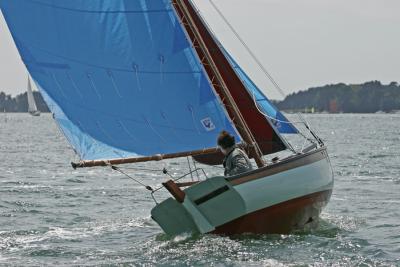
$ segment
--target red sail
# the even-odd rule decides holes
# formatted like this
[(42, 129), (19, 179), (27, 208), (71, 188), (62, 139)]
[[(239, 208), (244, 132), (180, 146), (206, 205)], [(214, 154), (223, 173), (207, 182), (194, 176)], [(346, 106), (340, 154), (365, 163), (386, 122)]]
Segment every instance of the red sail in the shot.
[[(286, 147), (279, 136), (276, 133), (267, 120), (258, 110), (254, 103), (252, 95), (248, 91), (223, 53), (214, 37), (210, 32), (198, 14), (189, 0), (181, 0), (186, 6), (194, 22), (198, 32), (203, 40), (212, 58), (228, 89), (248, 126), (261, 150), (264, 155), (274, 153), (286, 149)], [(222, 161), (222, 154), (218, 153), (201, 155), (193, 157), (198, 161), (207, 164), (220, 164)], [(200, 47), (196, 46), (195, 36), (192, 28), (189, 23), (182, 23), (200, 58), (203, 58), (203, 52)], [(224, 103), (231, 118), (233, 118), (232, 113), (222, 97), (221, 88), (214, 86), (215, 89)], [(177, 14), (183, 22), (187, 22), (183, 15), (184, 13), (175, 4)], [(207, 65), (203, 65), (209, 77), (212, 77), (213, 70)]]

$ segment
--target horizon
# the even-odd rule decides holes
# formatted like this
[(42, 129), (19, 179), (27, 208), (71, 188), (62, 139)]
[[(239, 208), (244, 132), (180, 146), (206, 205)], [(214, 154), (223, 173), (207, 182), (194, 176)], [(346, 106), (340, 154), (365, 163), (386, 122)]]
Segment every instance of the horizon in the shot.
[[(400, 81), (400, 54), (397, 49), (400, 45), (400, 17), (396, 12), (400, 7), (400, 2), (393, 0), (382, 1), (374, 0), (334, 1), (304, 0), (294, 3), (288, 0), (251, 0), (251, 4), (238, 0), (219, 0), (214, 2), (263, 64), (285, 91), (286, 95), (314, 87), (340, 83), (351, 84), (361, 84), (365, 82), (378, 80), (383, 84)], [(219, 39), (247, 73), (269, 98), (281, 100), (282, 98), (265, 78), (239, 42), (217, 14), (208, 1), (195, 0), (203, 16)], [(16, 49), (3, 17), (0, 11), (0, 91), (16, 96), (26, 90), (26, 70)]]
[[(367, 81), (360, 83), (347, 83), (341, 82), (333, 83), (329, 83), (322, 85), (317, 85), (291, 92), (285, 95), (285, 98), (280, 99), (268, 98), (272, 101), (282, 101), (287, 97), (295, 93), (304, 92), (309, 91), (307, 90), (318, 88), (322, 88), (328, 86), (333, 86), (341, 84), (344, 84), (348, 86), (357, 85), (363, 85), (367, 83), (374, 82), (378, 82), (383, 86), (387, 86), (394, 82), (399, 86), (400, 86), (400, 82), (396, 81), (393, 81), (385, 83), (381, 81), (377, 80), (369, 80), (371, 81)], [(26, 89), (13, 95), (13, 94), (5, 92), (0, 89), (0, 94), (4, 93), (5, 95), (10, 96), (13, 98), (26, 94)], [(36, 85), (32, 84), (33, 93), (34, 92), (39, 92), (41, 91), (36, 88)]]
[[(381, 81), (376, 80), (372, 80), (370, 81), (366, 81), (362, 83), (345, 83), (341, 82), (335, 83), (329, 83), (322, 85), (312, 86), (308, 88), (304, 89), (301, 89), (297, 91), (289, 93), (285, 95), (285, 98), (279, 99), (269, 98), (271, 101), (282, 102), (288, 97), (298, 93), (305, 92), (306, 92), (313, 89), (321, 89), (328, 86), (335, 86), (343, 84), (347, 86), (361, 86), (370, 83), (378, 82), (379, 83), (383, 86), (388, 86), (392, 84), (392, 83), (396, 83), (396, 85), (400, 87), (400, 83), (396, 81), (392, 81), (390, 82), (384, 83)], [(16, 98), (23, 95), (27, 94), (27, 91), (23, 91), (15, 95), (10, 94), (6, 92), (0, 90), (0, 94), (4, 94), (7, 96), (11, 96), (12, 98)], [(33, 90), (33, 93), (37, 93), (36, 92), (40, 94), (40, 90)]]

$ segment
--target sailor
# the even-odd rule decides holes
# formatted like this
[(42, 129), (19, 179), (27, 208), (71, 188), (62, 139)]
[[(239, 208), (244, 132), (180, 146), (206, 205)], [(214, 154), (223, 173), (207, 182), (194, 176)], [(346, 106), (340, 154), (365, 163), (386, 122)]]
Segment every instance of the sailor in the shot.
[(252, 165), (246, 153), (235, 145), (235, 137), (231, 135), (226, 131), (222, 131), (218, 136), (217, 143), (221, 151), (225, 156), (223, 163), (225, 169), (224, 174), (226, 176), (231, 176), (240, 174), (252, 170)]

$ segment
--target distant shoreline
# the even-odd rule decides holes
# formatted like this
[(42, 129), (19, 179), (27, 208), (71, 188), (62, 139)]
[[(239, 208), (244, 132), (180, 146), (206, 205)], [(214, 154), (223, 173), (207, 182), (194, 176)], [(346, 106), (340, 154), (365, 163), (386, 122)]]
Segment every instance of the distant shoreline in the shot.
[[(10, 95), (5, 94), (4, 92), (0, 92), (0, 114), (1, 112), (10, 113), (21, 113), (28, 112), (28, 106), (27, 93), (20, 94), (14, 97)], [(50, 112), (50, 111), (43, 99), (40, 93), (34, 90), (33, 94), (37, 108), (41, 113), (46, 113)]]
[[(395, 114), (400, 113), (400, 86), (396, 81), (384, 86), (380, 81), (373, 81), (362, 84), (350, 84), (348, 85), (343, 83), (327, 85), (320, 87), (314, 87), (304, 91), (300, 91), (289, 95), (282, 101), (272, 101), (279, 109), (287, 113), (311, 113), (318, 114), (363, 113), (367, 114), (376, 113), (391, 113)], [(27, 94), (25, 93), (13, 97), (0, 91), (0, 113), (21, 113), (28, 112)], [(39, 111), (43, 113), (50, 112), (40, 93), (38, 92), (33, 92), (36, 104)]]
[(396, 113), (400, 111), (400, 86), (396, 81), (384, 86), (380, 81), (372, 81), (361, 84), (347, 84), (341, 83), (311, 88), (305, 91), (301, 91), (288, 95), (283, 101), (274, 101), (275, 105), (281, 110), (289, 112), (314, 113), (391, 113)]

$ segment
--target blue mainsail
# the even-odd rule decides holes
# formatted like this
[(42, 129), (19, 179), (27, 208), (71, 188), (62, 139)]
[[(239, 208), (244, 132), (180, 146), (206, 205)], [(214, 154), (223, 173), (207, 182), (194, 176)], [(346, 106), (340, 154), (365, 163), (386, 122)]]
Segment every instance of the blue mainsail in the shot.
[(219, 130), (228, 129), (239, 141), (241, 140), (211, 86), (174, 12), (169, 0), (105, 0), (101, 1), (75, 0), (0, 0), (0, 6), (23, 61), (42, 93), (62, 131), (80, 157), (85, 160), (104, 159), (182, 152), (214, 147)]
[(269, 100), (263, 93), (255, 84), (244, 71), (236, 62), (230, 54), (221, 46), (222, 49), (240, 78), (249, 92), (249, 93), (253, 95), (261, 111), (268, 116), (271, 122), (280, 133), (289, 134), (295, 134), (299, 132), (294, 126)]

